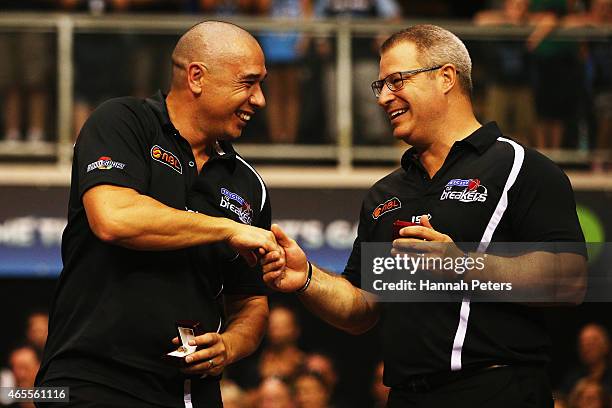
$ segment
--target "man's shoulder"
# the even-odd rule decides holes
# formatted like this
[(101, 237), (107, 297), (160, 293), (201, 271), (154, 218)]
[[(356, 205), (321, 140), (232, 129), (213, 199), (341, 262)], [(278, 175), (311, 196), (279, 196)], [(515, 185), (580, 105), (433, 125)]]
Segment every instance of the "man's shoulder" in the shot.
[(92, 117), (105, 116), (103, 117), (111, 116), (111, 118), (120, 118), (126, 116), (133, 115), (139, 117), (145, 115), (147, 109), (143, 99), (132, 96), (120, 96), (122, 97), (112, 98), (103, 102), (96, 108), (92, 114)]
[(397, 183), (402, 180), (406, 173), (404, 169), (400, 167), (380, 179), (373, 184), (368, 191), (368, 194), (378, 192), (382, 190), (386, 190), (397, 187)]
[(558, 164), (542, 153), (533, 148), (528, 147), (524, 147), (524, 163), (523, 167), (524, 169), (523, 176), (532, 179), (540, 180), (540, 182), (545, 182), (551, 178), (556, 178), (567, 179), (567, 176)]

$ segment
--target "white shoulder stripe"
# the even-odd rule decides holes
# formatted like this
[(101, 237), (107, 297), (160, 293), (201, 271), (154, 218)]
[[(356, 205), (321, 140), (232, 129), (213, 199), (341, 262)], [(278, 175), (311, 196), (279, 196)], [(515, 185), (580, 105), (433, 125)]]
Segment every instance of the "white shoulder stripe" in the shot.
[(252, 166), (248, 164), (245, 160), (238, 155), (236, 155), (237, 160), (238, 159), (254, 173), (258, 179), (261, 185), (262, 193), (262, 199), (260, 209), (260, 211), (262, 211), (267, 197), (267, 194), (265, 185), (262, 179)]
[(500, 137), (496, 140), (508, 143), (514, 148), (514, 161), (508, 177), (504, 186), (501, 197), (489, 222), (486, 228), (478, 248), (478, 252), (485, 252), (499, 223), (503, 216), (508, 205), (508, 192), (515, 182), (523, 164), (525, 152), (523, 147), (517, 143), (509, 139)]
[[(507, 138), (500, 137), (496, 140), (503, 142), (508, 143), (514, 148), (514, 159), (513, 164), (503, 189), (500, 199), (486, 228), (482, 237), (477, 251), (482, 253), (486, 251), (491, 241), (492, 237), (502, 218), (508, 205), (508, 192), (515, 182), (523, 164), (525, 152), (523, 147), (517, 143)], [(462, 350), (465, 339), (470, 311), (470, 299), (467, 295), (462, 301), (458, 327), (455, 336), (451, 356), (451, 371), (461, 370), (462, 366)]]

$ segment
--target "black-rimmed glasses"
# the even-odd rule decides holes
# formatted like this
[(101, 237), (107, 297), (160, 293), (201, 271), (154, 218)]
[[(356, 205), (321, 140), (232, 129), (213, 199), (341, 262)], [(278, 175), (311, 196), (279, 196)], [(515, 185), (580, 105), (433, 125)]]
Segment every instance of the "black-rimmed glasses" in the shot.
[(402, 89), (404, 85), (404, 81), (410, 77), (419, 73), (431, 71), (439, 69), (443, 67), (443, 65), (427, 68), (422, 68), (413, 70), (397, 72), (390, 74), (383, 79), (372, 82), (371, 86), (375, 96), (377, 99), (379, 97), (382, 91), (384, 84), (386, 84), (389, 90), (393, 92), (397, 91)]

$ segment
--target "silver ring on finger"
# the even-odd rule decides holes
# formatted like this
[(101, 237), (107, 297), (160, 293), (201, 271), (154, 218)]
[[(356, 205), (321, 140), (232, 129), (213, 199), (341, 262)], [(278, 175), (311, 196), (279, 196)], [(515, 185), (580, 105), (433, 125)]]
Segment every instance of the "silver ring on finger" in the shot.
[(209, 367), (209, 369), (212, 369), (214, 366), (215, 365), (213, 359), (209, 359), (208, 361)]

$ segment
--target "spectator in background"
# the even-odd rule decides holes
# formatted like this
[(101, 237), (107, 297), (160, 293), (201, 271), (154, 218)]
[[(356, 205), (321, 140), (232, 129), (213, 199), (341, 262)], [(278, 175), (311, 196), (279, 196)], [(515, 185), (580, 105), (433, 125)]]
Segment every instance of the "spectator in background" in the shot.
[[(276, 143), (295, 143), (298, 131), (300, 104), (301, 72), (300, 67), (306, 48), (308, 39), (298, 32), (286, 32), (278, 31), (261, 33), (259, 40), (264, 52), (268, 69), (267, 88), (268, 101), (267, 108), (268, 130), (270, 141)], [(257, 7), (260, 14), (276, 18), (293, 19), (297, 21), (307, 19), (312, 16), (312, 5), (311, 0), (256, 0)]]
[(374, 373), (372, 385), (372, 394), (374, 401), (374, 408), (382, 408), (386, 407), (390, 388), (384, 385), (383, 382), (384, 362), (380, 361), (376, 366)]
[[(612, 47), (609, 38), (596, 38), (586, 44), (586, 65), (588, 89), (595, 116), (596, 137), (594, 145), (597, 149), (608, 150), (612, 147), (611, 141), (612, 137)], [(612, 24), (612, 0), (591, 0), (589, 12), (567, 16), (562, 23), (566, 27), (596, 27)]]
[(40, 357), (42, 356), (48, 333), (48, 315), (46, 312), (38, 311), (30, 314), (27, 319), (26, 338), (27, 342), (35, 348)]
[(582, 366), (569, 373), (564, 380), (560, 388), (564, 393), (569, 394), (582, 377), (602, 384), (608, 393), (612, 390), (612, 372), (610, 369), (610, 340), (607, 330), (601, 325), (595, 323), (591, 323), (584, 326), (581, 330), (578, 337), (578, 352), (580, 361)]
[[(14, 33), (0, 33), (0, 97), (2, 101), (2, 121), (4, 125), (3, 133), (0, 137), (10, 144), (15, 144), (22, 140), (23, 136), (22, 125), (25, 125), (25, 139), (32, 143), (39, 143), (44, 141), (50, 90), (50, 76), (53, 67), (52, 40), (50, 34), (22, 31)], [(52, 2), (31, 0), (27, 1), (5, 0), (0, 3), (0, 10), (39, 11), (53, 8)]]
[(537, 117), (536, 134), (536, 147), (540, 149), (547, 148), (557, 149), (561, 147), (566, 126), (568, 122), (576, 123), (580, 115), (580, 102), (584, 99), (582, 93), (584, 82), (581, 65), (578, 54), (578, 47), (575, 41), (551, 39), (547, 37), (558, 25), (561, 18), (573, 11), (574, 0), (531, 0), (531, 10), (541, 29), (536, 35), (532, 35), (528, 41), (528, 48), (534, 55), (534, 66), (533, 85), (535, 93), (535, 101)]
[(601, 384), (594, 380), (586, 378), (584, 378), (577, 383), (572, 392), (569, 399), (569, 408), (610, 408), (610, 395)]
[(298, 408), (333, 408), (330, 404), (330, 391), (323, 377), (319, 374), (315, 372), (307, 372), (302, 373), (297, 376), (294, 382), (295, 396)]
[(325, 382), (330, 395), (330, 405), (335, 408), (342, 408), (350, 406), (341, 395), (337, 392), (338, 376), (335, 363), (329, 355), (319, 352), (308, 354), (305, 361), (305, 369), (309, 372), (318, 373)]
[(295, 408), (295, 403), (290, 385), (282, 379), (278, 377), (270, 377), (263, 380), (258, 389), (257, 397), (256, 408)]
[[(33, 388), (36, 375), (40, 366), (40, 360), (36, 350), (31, 345), (24, 345), (16, 348), (9, 354), (9, 365), (15, 379), (15, 387), (22, 388)], [(17, 408), (34, 408), (34, 404), (31, 402), (21, 402), (10, 405), (8, 407)]]
[(255, 4), (253, 0), (186, 0), (186, 4), (190, 5), (190, 9), (201, 13), (212, 14), (219, 16), (232, 16), (253, 14), (255, 8)]
[(268, 329), (266, 336), (266, 346), (261, 355), (259, 363), (259, 373), (261, 378), (273, 376), (277, 376), (290, 379), (302, 368), (304, 361), (304, 354), (299, 348), (297, 344), (300, 334), (300, 327), (295, 314), (292, 310), (285, 306), (276, 306), (270, 309)]
[[(487, 75), (490, 81), (486, 89), (486, 98), (484, 114), (487, 120), (496, 120), (502, 129), (516, 139), (527, 143), (531, 138), (531, 134), (535, 121), (533, 97), (529, 81), (530, 63), (530, 57), (524, 40), (504, 39), (491, 44), (486, 42), (487, 50), (483, 54), (487, 60)], [(516, 27), (535, 23), (533, 17), (529, 12), (529, 0), (505, 0), (501, 9), (487, 10), (477, 13), (474, 19), (476, 24), (482, 26)]]
[(246, 408), (244, 397), (244, 393), (238, 385), (232, 381), (227, 379), (222, 379), (220, 384), (220, 388), (222, 397), (223, 404), (223, 408)]
[[(353, 93), (354, 127), (354, 133), (357, 143), (382, 144), (388, 144), (389, 124), (384, 112), (371, 102), (371, 91), (366, 84), (378, 78), (378, 47), (384, 39), (382, 35), (376, 38), (357, 36), (352, 40), (352, 63), (351, 88)], [(315, 7), (315, 16), (321, 18), (349, 17), (353, 19), (366, 18), (378, 18), (385, 21), (399, 21), (401, 14), (399, 4), (394, 0), (316, 0)], [(324, 63), (323, 83), (322, 84), (327, 118), (328, 140), (336, 140), (338, 129), (336, 125), (337, 108), (336, 103), (338, 91), (336, 87), (336, 67), (335, 50), (328, 38), (317, 40), (317, 50)]]
[[(126, 68), (122, 63), (128, 59), (128, 43), (126, 35), (117, 34), (81, 33), (74, 36), (74, 52), (75, 70), (74, 85), (75, 95), (73, 117), (73, 131), (76, 138), (85, 122), (97, 105), (108, 99), (130, 93), (130, 77), (123, 72), (118, 73)], [(99, 14), (109, 12), (123, 12), (128, 11), (130, 0), (60, 0), (59, 3), (62, 10), (68, 12), (80, 12), (87, 11), (93, 14)]]

